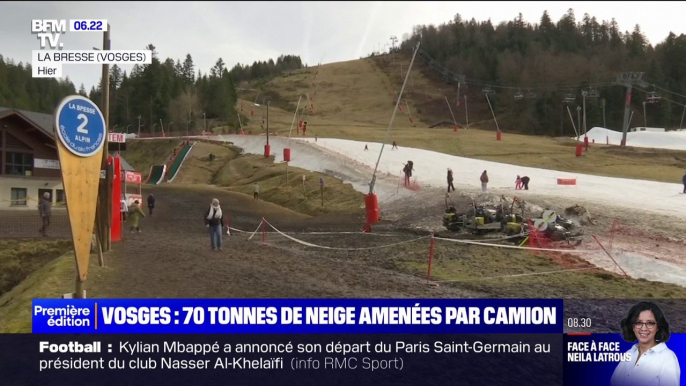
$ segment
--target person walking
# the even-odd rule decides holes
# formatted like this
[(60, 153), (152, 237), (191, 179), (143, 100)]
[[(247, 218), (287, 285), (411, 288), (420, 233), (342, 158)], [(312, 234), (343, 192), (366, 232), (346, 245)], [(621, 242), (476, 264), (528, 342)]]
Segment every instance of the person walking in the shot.
[(487, 192), (487, 185), (489, 181), (489, 180), (486, 169), (481, 175), (480, 179), (482, 188), (482, 192)]
[(212, 251), (222, 251), (222, 230), (224, 226), (223, 215), (221, 207), (218, 199), (214, 198), (209, 208), (205, 214), (205, 223), (210, 232), (211, 244)]
[(315, 142), (317, 142), (318, 137), (316, 133), (315, 136)]
[(129, 217), (130, 227), (130, 233), (133, 233), (134, 229), (139, 233), (141, 233), (139, 226), (139, 222), (141, 217), (146, 217), (144, 213), (139, 206), (140, 202), (136, 199), (133, 204), (128, 208), (128, 212), (130, 213)]
[(365, 146), (364, 151), (368, 151), (369, 149), (368, 150), (368, 146), (366, 143)]
[(392, 144), (392, 149), (390, 150), (397, 149), (398, 149), (396, 141), (393, 141)]
[(149, 213), (150, 216), (154, 215), (153, 214), (153, 210), (155, 206), (155, 198), (153, 194), (151, 193), (147, 198)]
[(47, 232), (50, 224), (51, 216), (51, 207), (52, 203), (50, 197), (50, 192), (45, 192), (40, 200), (38, 207), (39, 211), (39, 215), (41, 216), (42, 220), (42, 226), (39, 232), (43, 236), (48, 236)]
[(120, 202), (120, 210), (122, 217), (122, 221), (125, 222), (126, 222), (126, 215), (128, 212), (128, 207), (126, 203), (126, 200), (124, 196), (122, 196)]
[(686, 174), (684, 174), (684, 177), (683, 175), (682, 180), (684, 187), (683, 193), (686, 194)]
[(260, 188), (258, 184), (256, 182), (254, 185), (254, 190), (253, 188), (254, 195), (253, 195), (254, 200), (259, 200), (259, 194)]
[(448, 194), (451, 190), (452, 187), (452, 191), (455, 191), (455, 188), (453, 184), (453, 173), (452, 169), (448, 168), (447, 174), (448, 190)]
[(528, 186), (530, 179), (528, 176), (525, 176), (521, 178), (521, 181), (525, 190), (528, 190)]

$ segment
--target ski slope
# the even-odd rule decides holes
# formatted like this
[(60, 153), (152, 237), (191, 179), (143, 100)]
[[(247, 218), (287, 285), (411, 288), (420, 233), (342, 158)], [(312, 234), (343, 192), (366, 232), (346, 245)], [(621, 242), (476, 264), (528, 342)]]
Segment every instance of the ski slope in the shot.
[[(686, 150), (686, 131), (672, 131), (668, 132), (627, 132), (627, 146), (679, 150)], [(596, 143), (602, 144), (606, 144), (609, 139), (609, 145), (621, 145), (622, 132), (615, 131), (599, 127), (594, 127), (586, 133), (590, 141), (595, 140)]]
[[(396, 187), (404, 164), (409, 160), (413, 161), (415, 170), (412, 177), (423, 187), (446, 187), (447, 167), (454, 170), (455, 184), (480, 189), (480, 174), (487, 169), (490, 181), (488, 185), (491, 193), (505, 193), (513, 189), (517, 175), (530, 177), (530, 191), (516, 191), (525, 198), (528, 192), (542, 196), (576, 199), (583, 201), (591, 200), (595, 203), (644, 210), (661, 215), (678, 216), (686, 220), (686, 195), (682, 194), (683, 186), (679, 183), (667, 183), (634, 179), (606, 177), (533, 168), (455, 156), (416, 148), (401, 147), (397, 150), (391, 150), (391, 145), (386, 145), (380, 161), (375, 190), (381, 202), (398, 199)], [(355, 189), (366, 194), (369, 190), (368, 185), (382, 145), (377, 143), (325, 138), (319, 138), (317, 142), (310, 138), (292, 138), (289, 143), (284, 137), (270, 137), (271, 151), (277, 163), (283, 161), (283, 147), (289, 147), (292, 152), (290, 165), (312, 171), (328, 173), (352, 184)], [(224, 135), (211, 137), (216, 140), (233, 142), (247, 153), (264, 154), (265, 136)], [(557, 178), (576, 178), (577, 186), (557, 185)], [(401, 194), (413, 194), (410, 190), (400, 189)], [(369, 151), (363, 151), (365, 144), (369, 145)]]

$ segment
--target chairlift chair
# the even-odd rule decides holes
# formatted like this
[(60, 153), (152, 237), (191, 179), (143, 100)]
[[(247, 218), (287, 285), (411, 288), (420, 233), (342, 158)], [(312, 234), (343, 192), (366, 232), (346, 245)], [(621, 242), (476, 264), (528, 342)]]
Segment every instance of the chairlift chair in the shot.
[(514, 95), (515, 100), (520, 100), (524, 98), (524, 94), (520, 91), (518, 91), (515, 95), (515, 97)]
[(528, 99), (532, 99), (536, 98), (536, 94), (529, 89), (530, 90), (526, 93), (525, 97)]
[(596, 89), (591, 87), (587, 92), (586, 98), (593, 98), (591, 99), (599, 98), (599, 93)]
[(653, 104), (654, 103), (658, 103), (661, 98), (661, 94), (655, 91), (651, 91), (653, 92), (648, 92), (648, 94), (646, 98), (647, 103)]
[(572, 91), (568, 92), (570, 93), (566, 93), (563, 102), (566, 103), (574, 103), (576, 100), (576, 94)]
[(495, 92), (488, 86), (487, 86), (483, 88), (482, 91), (485, 94), (492, 94)]

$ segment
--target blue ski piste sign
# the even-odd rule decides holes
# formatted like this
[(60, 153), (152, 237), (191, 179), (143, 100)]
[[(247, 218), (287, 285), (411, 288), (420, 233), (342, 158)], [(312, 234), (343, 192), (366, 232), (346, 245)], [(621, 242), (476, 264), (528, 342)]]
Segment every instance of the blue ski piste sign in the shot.
[(100, 170), (103, 158), (104, 145), (107, 138), (107, 129), (104, 116), (96, 104), (87, 98), (79, 95), (73, 95), (64, 98), (57, 106), (54, 116), (54, 127), (67, 210), (71, 227), (77, 274), (76, 291), (73, 296), (79, 298), (86, 297), (83, 285), (87, 278), (92, 235), (94, 226), (100, 177)]
[(58, 136), (63, 145), (75, 155), (83, 157), (89, 157), (100, 151), (105, 142), (106, 134), (106, 130), (104, 117), (97, 106), (90, 100), (82, 96), (78, 96), (74, 95), (66, 98), (61, 102), (57, 109), (56, 119)]

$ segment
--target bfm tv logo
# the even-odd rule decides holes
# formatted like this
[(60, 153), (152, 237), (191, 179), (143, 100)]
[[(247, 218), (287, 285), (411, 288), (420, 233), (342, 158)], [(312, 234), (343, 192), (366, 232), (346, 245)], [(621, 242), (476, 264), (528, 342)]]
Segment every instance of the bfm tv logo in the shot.
[(36, 34), (40, 42), (40, 48), (45, 49), (47, 44), (52, 49), (63, 49), (63, 43), (59, 43), (59, 36), (67, 32), (66, 20), (38, 20), (32, 20), (31, 29), (32, 34)]

